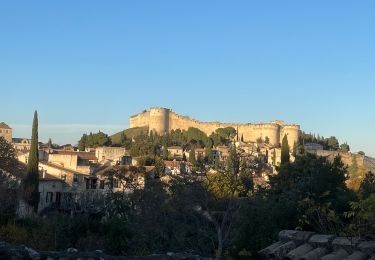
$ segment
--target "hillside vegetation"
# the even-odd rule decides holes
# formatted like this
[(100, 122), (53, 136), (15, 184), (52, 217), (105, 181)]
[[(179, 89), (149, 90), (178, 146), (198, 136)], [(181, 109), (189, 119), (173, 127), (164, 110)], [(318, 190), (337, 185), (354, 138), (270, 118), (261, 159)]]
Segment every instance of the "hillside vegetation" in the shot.
[(125, 133), (123, 134), (129, 139), (135, 138), (134, 137), (142, 134), (143, 133), (148, 133), (148, 127), (133, 127), (135, 128), (130, 128), (123, 131), (117, 133), (109, 137), (112, 141), (112, 144), (120, 144), (121, 137), (121, 133)]

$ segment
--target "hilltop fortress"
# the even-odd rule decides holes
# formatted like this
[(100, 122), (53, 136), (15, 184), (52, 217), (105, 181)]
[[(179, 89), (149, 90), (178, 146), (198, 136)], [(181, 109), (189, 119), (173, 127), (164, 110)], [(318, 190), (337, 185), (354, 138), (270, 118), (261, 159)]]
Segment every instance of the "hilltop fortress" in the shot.
[(232, 127), (236, 129), (240, 138), (242, 135), (245, 142), (254, 142), (259, 138), (265, 140), (266, 136), (270, 139), (270, 144), (276, 145), (280, 144), (284, 135), (288, 136), (289, 147), (293, 148), (293, 144), (298, 141), (300, 126), (295, 124), (286, 124), (282, 121), (275, 121), (268, 123), (261, 123), (253, 124), (249, 123), (245, 124), (215, 122), (202, 122), (183, 116), (177, 114), (170, 109), (164, 108), (151, 108), (148, 110), (130, 117), (130, 128), (139, 127), (148, 127), (149, 130), (162, 135), (176, 129), (186, 130), (190, 127), (194, 127), (199, 129), (209, 135), (217, 129), (219, 128)]

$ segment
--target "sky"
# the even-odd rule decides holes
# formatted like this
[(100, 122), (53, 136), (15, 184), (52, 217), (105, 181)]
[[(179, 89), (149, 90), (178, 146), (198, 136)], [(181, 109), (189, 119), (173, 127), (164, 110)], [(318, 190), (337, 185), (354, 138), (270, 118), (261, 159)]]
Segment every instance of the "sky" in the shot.
[(82, 133), (101, 131), (112, 134), (129, 126), (129, 116), (153, 106), (172, 108), (176, 112), (203, 121), (216, 121), (245, 123), (264, 122), (280, 119), (288, 123), (299, 123), (302, 130), (326, 136), (336, 135), (340, 142), (348, 142), (353, 152), (361, 150), (375, 157), (375, 61), (375, 2), (371, 0), (354, 1), (332, 0), (297, 1), (204, 0), (125, 0), (97, 1), (93, 0), (37, 1), (0, 1), (0, 120), (9, 124), (14, 129), (14, 137), (30, 137), (33, 112), (37, 109), (39, 116), (39, 134), (41, 141), (47, 141), (49, 137), (56, 143), (77, 143)]

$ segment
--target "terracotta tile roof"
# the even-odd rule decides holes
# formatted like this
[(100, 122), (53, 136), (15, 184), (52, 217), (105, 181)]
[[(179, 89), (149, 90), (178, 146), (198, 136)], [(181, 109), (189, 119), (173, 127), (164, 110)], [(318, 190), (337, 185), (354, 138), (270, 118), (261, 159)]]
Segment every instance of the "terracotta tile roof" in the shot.
[(41, 172), (39, 172), (39, 180), (42, 181), (62, 181), (63, 183), (63, 180), (57, 177), (47, 173), (44, 174), (44, 179), (43, 177), (43, 173)]
[(123, 165), (118, 165), (114, 166), (110, 166), (103, 168), (95, 173), (95, 175), (103, 175), (108, 172), (114, 170), (124, 170), (125, 172), (125, 174), (140, 174), (140, 172), (139, 168), (135, 166)]
[(154, 170), (155, 168), (155, 166), (146, 166), (144, 167), (146, 171), (146, 172), (150, 172)]
[(375, 240), (366, 240), (355, 237), (339, 237), (332, 235), (317, 234), (313, 232), (289, 230), (284, 230), (279, 233), (279, 241), (258, 252), (262, 259), (276, 259), (274, 260), (283, 259), (352, 259), (354, 260), (359, 259), (363, 260), (370, 259), (375, 259)]
[(77, 155), (79, 159), (86, 160), (96, 161), (98, 160), (94, 153), (90, 152), (77, 152), (73, 151), (57, 150), (58, 151), (54, 151), (58, 154), (73, 155)]
[(165, 166), (168, 167), (178, 167), (180, 166), (182, 162), (180, 161), (172, 160), (174, 161), (170, 160), (165, 160), (163, 161)]
[[(40, 165), (43, 166), (43, 164), (57, 169), (67, 172), (75, 174), (83, 174), (77, 171), (74, 171), (70, 169), (64, 167), (51, 163), (43, 161), (44, 162), (39, 162)], [(84, 173), (83, 175), (85, 175)]]
[(0, 128), (3, 129), (11, 129), (6, 123), (2, 122), (0, 122)]
[(182, 147), (178, 146), (171, 146), (166, 149), (178, 149), (182, 150)]

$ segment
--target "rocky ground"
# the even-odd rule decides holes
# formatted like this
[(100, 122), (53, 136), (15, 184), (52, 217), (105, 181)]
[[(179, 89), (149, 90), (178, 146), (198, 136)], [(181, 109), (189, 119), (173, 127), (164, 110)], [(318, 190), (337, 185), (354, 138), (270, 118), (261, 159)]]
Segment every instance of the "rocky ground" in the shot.
[(70, 248), (64, 251), (52, 252), (39, 252), (33, 249), (27, 247), (23, 245), (16, 246), (5, 242), (0, 241), (0, 259), (4, 259), (17, 260), (21, 259), (40, 260), (105, 260), (109, 259), (140, 260), (208, 260), (210, 259), (194, 255), (183, 253), (169, 253), (161, 255), (139, 256), (112, 256), (104, 254), (103, 252), (99, 250), (92, 252), (80, 252), (76, 249)]

